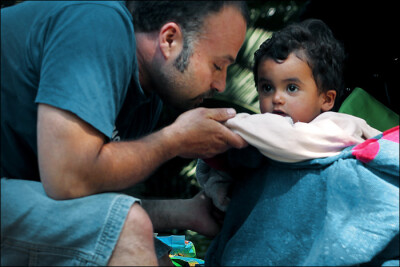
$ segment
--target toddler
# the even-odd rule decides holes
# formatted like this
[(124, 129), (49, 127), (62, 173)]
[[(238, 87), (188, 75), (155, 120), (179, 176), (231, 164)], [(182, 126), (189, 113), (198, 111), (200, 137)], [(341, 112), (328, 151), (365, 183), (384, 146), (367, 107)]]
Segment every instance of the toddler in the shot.
[[(379, 131), (371, 127), (362, 119), (350, 115), (332, 112), (337, 97), (342, 95), (344, 88), (342, 74), (344, 55), (344, 50), (324, 22), (314, 19), (310, 19), (299, 23), (290, 25), (280, 31), (274, 33), (272, 37), (264, 42), (254, 54), (254, 65), (253, 69), (256, 88), (259, 94), (260, 114), (253, 115), (242, 113), (227, 121), (225, 125), (240, 135), (251, 145), (255, 147), (264, 155), (273, 160), (284, 162), (294, 162), (337, 155), (345, 148), (362, 142), (379, 134)], [(232, 179), (230, 175), (218, 168), (218, 164), (213, 159), (205, 161), (199, 160), (197, 168), (197, 178), (207, 195), (211, 197), (218, 208), (225, 211), (228, 203), (227, 191)]]

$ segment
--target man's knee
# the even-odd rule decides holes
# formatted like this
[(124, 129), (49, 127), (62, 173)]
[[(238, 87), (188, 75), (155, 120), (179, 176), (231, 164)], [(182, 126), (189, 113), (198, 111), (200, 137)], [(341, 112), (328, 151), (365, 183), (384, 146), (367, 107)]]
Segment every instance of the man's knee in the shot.
[(134, 204), (130, 209), (127, 216), (125, 223), (127, 228), (131, 229), (132, 230), (137, 233), (140, 233), (141, 237), (147, 239), (147, 238), (153, 240), (153, 226), (150, 218), (146, 211), (138, 204)]
[(133, 204), (127, 215), (122, 231), (108, 264), (110, 266), (135, 265), (148, 265), (153, 266), (157, 265), (157, 260), (154, 249), (153, 227), (150, 218), (143, 208), (138, 204)]

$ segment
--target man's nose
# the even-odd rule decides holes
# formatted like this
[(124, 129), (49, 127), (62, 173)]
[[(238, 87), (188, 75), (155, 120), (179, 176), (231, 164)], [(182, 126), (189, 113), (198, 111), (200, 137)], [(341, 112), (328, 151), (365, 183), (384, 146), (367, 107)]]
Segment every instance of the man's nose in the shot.
[(227, 74), (228, 73), (224, 72), (217, 75), (215, 76), (212, 83), (211, 84), (211, 88), (216, 90), (217, 92), (221, 93), (225, 91), (226, 84), (226, 80)]

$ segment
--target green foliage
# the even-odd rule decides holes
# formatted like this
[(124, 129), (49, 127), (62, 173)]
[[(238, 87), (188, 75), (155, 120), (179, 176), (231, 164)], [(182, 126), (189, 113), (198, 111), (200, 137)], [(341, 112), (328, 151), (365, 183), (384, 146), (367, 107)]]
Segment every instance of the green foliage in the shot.
[(225, 92), (216, 96), (216, 99), (226, 100), (235, 103), (240, 104), (254, 112), (258, 112), (258, 95), (255, 87), (252, 67), (254, 55), (254, 53), (264, 41), (270, 37), (272, 33), (263, 29), (257, 28), (249, 28), (247, 32), (245, 41), (240, 51), (239, 51), (236, 63), (229, 67), (227, 77), (227, 83)]

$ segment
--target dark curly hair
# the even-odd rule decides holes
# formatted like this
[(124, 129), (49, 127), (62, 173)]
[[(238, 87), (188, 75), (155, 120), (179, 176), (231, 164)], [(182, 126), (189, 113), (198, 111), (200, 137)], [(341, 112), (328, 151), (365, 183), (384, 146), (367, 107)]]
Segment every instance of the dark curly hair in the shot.
[(323, 21), (315, 19), (309, 19), (302, 22), (292, 24), (273, 34), (271, 38), (266, 40), (254, 54), (254, 63), (253, 70), (256, 88), (258, 84), (258, 66), (261, 60), (270, 58), (278, 62), (286, 60), (290, 53), (295, 53), (298, 57), (307, 62), (311, 69), (318, 88), (322, 92), (334, 89), (337, 93), (337, 97), (341, 97), (344, 91), (343, 70), (343, 66), (345, 55), (343, 47), (339, 41), (335, 39), (332, 32)]

